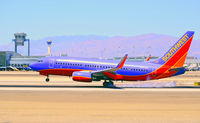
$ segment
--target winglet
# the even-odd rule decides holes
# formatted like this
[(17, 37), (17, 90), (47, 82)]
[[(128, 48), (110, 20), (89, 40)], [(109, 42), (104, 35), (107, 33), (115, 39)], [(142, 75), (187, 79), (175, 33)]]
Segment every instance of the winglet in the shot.
[(148, 61), (149, 61), (151, 57), (151, 55), (149, 55), (149, 57), (145, 60)]
[(127, 58), (128, 54), (127, 54), (121, 59), (120, 63), (115, 67), (121, 69), (123, 66)]

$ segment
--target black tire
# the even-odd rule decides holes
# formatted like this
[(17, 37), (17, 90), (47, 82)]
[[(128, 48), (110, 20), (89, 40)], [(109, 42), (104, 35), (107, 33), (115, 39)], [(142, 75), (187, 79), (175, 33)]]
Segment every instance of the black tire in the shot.
[(108, 87), (108, 82), (103, 82), (103, 86), (106, 87)]
[(49, 82), (50, 79), (48, 78), (46, 78), (46, 82)]
[(114, 87), (114, 83), (111, 81), (109, 82), (108, 83), (108, 87)]
[(114, 84), (111, 80), (109, 83), (110, 85), (114, 85)]

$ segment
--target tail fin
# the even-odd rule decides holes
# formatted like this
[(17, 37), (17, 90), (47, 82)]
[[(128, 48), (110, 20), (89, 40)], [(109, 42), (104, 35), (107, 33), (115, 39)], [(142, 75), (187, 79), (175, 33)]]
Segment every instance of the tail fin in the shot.
[(159, 59), (155, 61), (152, 62), (154, 63), (161, 64), (161, 65), (165, 64), (167, 66), (172, 68), (183, 67), (183, 65), (185, 61), (188, 51), (190, 47), (190, 45), (192, 41), (194, 33), (194, 31), (187, 31), (171, 48)]

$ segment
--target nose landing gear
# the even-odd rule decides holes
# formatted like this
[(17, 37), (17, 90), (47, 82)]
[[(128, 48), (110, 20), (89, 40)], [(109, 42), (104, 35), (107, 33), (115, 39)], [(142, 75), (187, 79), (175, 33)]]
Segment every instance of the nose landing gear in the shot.
[(50, 81), (49, 76), (50, 75), (47, 75), (46, 82), (49, 82)]
[(103, 86), (107, 88), (112, 87), (114, 87), (114, 84), (110, 79), (108, 83), (106, 80), (103, 82)]

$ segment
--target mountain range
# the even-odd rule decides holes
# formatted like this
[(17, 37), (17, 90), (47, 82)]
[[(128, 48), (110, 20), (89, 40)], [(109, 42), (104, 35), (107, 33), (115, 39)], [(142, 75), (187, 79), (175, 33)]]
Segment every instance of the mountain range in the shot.
[[(52, 44), (51, 48), (52, 54), (57, 56), (61, 54), (65, 54), (65, 55), (77, 57), (102, 58), (111, 58), (119, 56), (123, 56), (123, 55), (128, 53), (130, 57), (131, 56), (147, 56), (150, 54), (153, 56), (160, 56), (164, 54), (172, 45), (176, 43), (176, 42), (180, 37), (179, 38), (171, 36), (159, 34), (151, 33), (147, 34), (146, 34), (134, 36), (99, 36), (95, 35), (79, 36), (81, 35), (75, 36), (61, 36), (47, 37), (42, 39), (36, 40), (31, 40), (31, 55), (46, 55), (47, 53), (47, 46), (46, 41), (48, 40), (52, 40)], [(193, 40), (191, 47), (188, 54), (191, 56), (200, 57), (200, 40)], [(14, 43), (10, 43), (6, 45), (0, 45), (0, 50), (3, 51), (10, 50), (8, 51), (13, 50), (14, 46)], [(19, 48), (19, 52), (26, 55), (25, 51), (27, 46)]]

